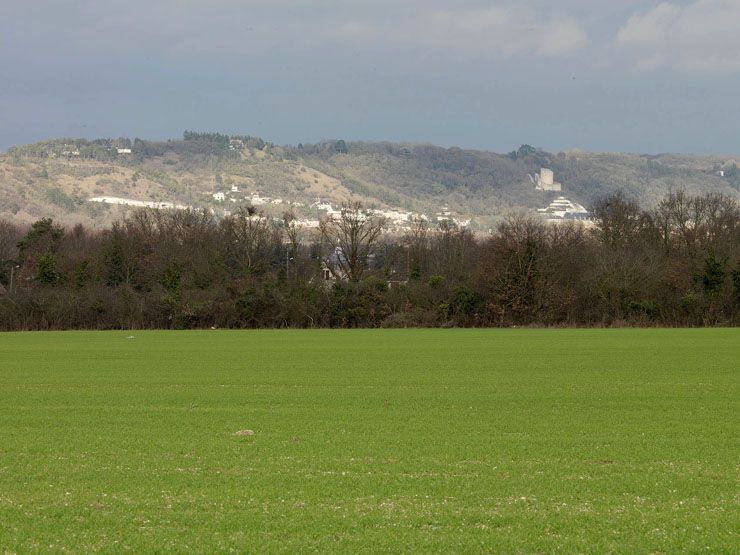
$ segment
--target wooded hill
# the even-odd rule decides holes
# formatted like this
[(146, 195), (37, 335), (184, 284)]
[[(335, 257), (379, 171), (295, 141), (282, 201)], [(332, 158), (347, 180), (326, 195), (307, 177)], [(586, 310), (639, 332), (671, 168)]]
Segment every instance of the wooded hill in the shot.
[[(0, 157), (0, 217), (27, 223), (49, 216), (60, 222), (102, 226), (120, 217), (126, 209), (86, 201), (92, 196), (112, 196), (144, 201), (163, 201), (224, 211), (235, 205), (213, 202), (212, 193), (236, 186), (241, 193), (257, 192), (263, 196), (299, 202), (298, 215), (318, 217), (308, 206), (318, 197), (337, 204), (352, 198), (370, 207), (406, 209), (434, 216), (444, 205), (457, 215), (473, 219), (473, 225), (486, 230), (508, 212), (542, 208), (560, 194), (589, 208), (599, 198), (618, 190), (647, 207), (666, 194), (680, 189), (692, 194), (715, 192), (738, 197), (740, 185), (736, 159), (730, 156), (660, 155), (572, 152), (548, 153), (525, 145), (510, 154), (437, 147), (431, 145), (327, 141), (312, 145), (278, 146), (255, 137), (185, 132), (182, 139), (165, 141), (117, 139), (57, 139), (12, 148)], [(551, 168), (563, 186), (563, 193), (537, 191), (530, 178), (543, 167)], [(268, 205), (267, 213), (285, 211), (285, 205)]]

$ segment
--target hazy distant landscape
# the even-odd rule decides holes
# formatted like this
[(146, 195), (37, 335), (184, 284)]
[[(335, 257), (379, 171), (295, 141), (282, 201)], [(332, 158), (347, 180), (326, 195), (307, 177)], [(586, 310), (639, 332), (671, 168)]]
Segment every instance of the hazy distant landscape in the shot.
[[(109, 224), (132, 209), (88, 201), (95, 197), (111, 197), (213, 209), (217, 216), (249, 203), (253, 195), (269, 200), (260, 209), (277, 217), (290, 205), (299, 217), (318, 218), (318, 213), (309, 206), (318, 199), (338, 205), (350, 199), (360, 200), (368, 207), (412, 211), (433, 216), (445, 207), (458, 219), (471, 219), (473, 229), (487, 229), (511, 211), (534, 211), (561, 195), (590, 209), (595, 200), (619, 190), (648, 208), (671, 191), (683, 190), (689, 194), (719, 193), (736, 198), (740, 190), (737, 157), (716, 155), (648, 155), (573, 151), (551, 153), (525, 145), (508, 154), (438, 147), (432, 145), (334, 141), (292, 146), (278, 146), (255, 137), (186, 132), (183, 139), (164, 141), (117, 139), (56, 139), (11, 148), (0, 156), (0, 217), (27, 224), (47, 216), (66, 224), (82, 223), (96, 227)], [(531, 178), (544, 167), (552, 169), (563, 193), (537, 191)], [(213, 200), (214, 193), (234, 191), (234, 202)]]

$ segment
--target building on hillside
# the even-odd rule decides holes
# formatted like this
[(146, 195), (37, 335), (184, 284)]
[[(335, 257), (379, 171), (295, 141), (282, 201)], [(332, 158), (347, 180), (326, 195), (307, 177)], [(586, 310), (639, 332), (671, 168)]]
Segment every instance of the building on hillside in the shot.
[(452, 215), (452, 213), (449, 208), (448, 206), (441, 206), (440, 211), (436, 213), (437, 220), (451, 219)]
[(536, 190), (560, 192), (563, 186), (559, 183), (554, 181), (554, 174), (552, 170), (547, 168), (541, 168), (540, 173), (535, 175), (532, 179), (536, 186)]
[[(443, 206), (435, 215), (437, 222), (441, 223), (444, 222), (449, 222), (455, 226), (462, 228), (466, 228), (470, 226), (471, 221), (470, 219), (462, 220), (455, 218), (450, 210), (448, 206)], [(421, 216), (425, 219), (428, 219), (424, 216)]]
[(592, 217), (589, 211), (580, 204), (571, 201), (565, 197), (559, 196), (546, 207), (537, 210), (537, 212), (549, 220), (564, 220), (587, 221), (591, 221)]
[(316, 208), (317, 210), (321, 210), (329, 212), (334, 212), (334, 208), (332, 206), (330, 202), (322, 201), (319, 197), (315, 202), (310, 205), (310, 208)]
[(311, 219), (300, 219), (296, 221), (296, 226), (302, 228), (319, 228), (320, 224), (319, 220)]
[(323, 201), (319, 198), (317, 198), (316, 202), (312, 203), (308, 208), (314, 208), (318, 211), (325, 211), (327, 217), (332, 218), (337, 217), (342, 214), (342, 209), (335, 209), (329, 201)]

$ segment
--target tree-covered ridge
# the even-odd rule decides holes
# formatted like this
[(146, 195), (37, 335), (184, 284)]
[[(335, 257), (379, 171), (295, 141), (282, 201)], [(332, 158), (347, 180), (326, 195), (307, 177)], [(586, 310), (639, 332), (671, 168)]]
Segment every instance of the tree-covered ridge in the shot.
[(544, 167), (552, 169), (558, 181), (563, 183), (563, 195), (590, 208), (596, 199), (619, 190), (644, 205), (653, 205), (668, 192), (682, 190), (693, 195), (714, 192), (737, 197), (740, 186), (736, 160), (726, 156), (648, 156), (627, 154), (574, 152), (550, 153), (525, 145), (508, 154), (413, 144), (374, 143), (334, 140), (311, 144), (280, 146), (249, 135), (228, 135), (223, 133), (186, 131), (181, 139), (162, 141), (139, 139), (59, 139), (13, 148), (0, 159), (0, 215), (29, 223), (48, 215), (68, 223), (81, 221), (91, 225), (111, 224), (122, 212), (85, 203), (92, 196), (105, 195), (218, 209), (209, 200), (209, 193), (232, 188), (310, 205), (318, 197), (337, 203), (358, 199), (369, 206), (399, 208), (433, 215), (443, 207), (472, 220), (475, 227), (486, 231), (510, 211), (529, 210), (546, 206), (557, 194), (534, 189), (533, 176)]

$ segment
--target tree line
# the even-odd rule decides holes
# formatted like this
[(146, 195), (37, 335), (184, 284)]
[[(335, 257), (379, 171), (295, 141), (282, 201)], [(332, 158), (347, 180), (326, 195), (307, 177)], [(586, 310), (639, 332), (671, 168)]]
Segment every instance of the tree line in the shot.
[(679, 191), (667, 196), (653, 208), (645, 209), (618, 193), (595, 203), (593, 228), (573, 222), (553, 225), (526, 214), (509, 215), (491, 234), (476, 235), (445, 220), (434, 226), (420, 219), (404, 234), (386, 234), (384, 221), (367, 213), (359, 203), (344, 204), (340, 216), (322, 221), (318, 231), (301, 228), (289, 212), (279, 222), (249, 207), (219, 220), (206, 211), (137, 211), (106, 229), (65, 228), (46, 218), (26, 228), (0, 220), (0, 330), (169, 328), (544, 326), (735, 326), (740, 320), (739, 204), (735, 198), (714, 194), (691, 196)]
[[(145, 159), (165, 156), (172, 153), (189, 158), (212, 157), (219, 159), (239, 159), (239, 153), (229, 148), (233, 140), (241, 147), (261, 150), (273, 146), (258, 137), (242, 135), (228, 135), (215, 132), (198, 132), (185, 130), (182, 140), (155, 141), (138, 138), (132, 140), (128, 138), (103, 138), (90, 140), (79, 138), (65, 138), (42, 141), (27, 145), (11, 147), (7, 152), (16, 163), (27, 157), (42, 159), (54, 158), (92, 160), (101, 162), (140, 163)], [(119, 147), (132, 151), (123, 156), (118, 153)]]

